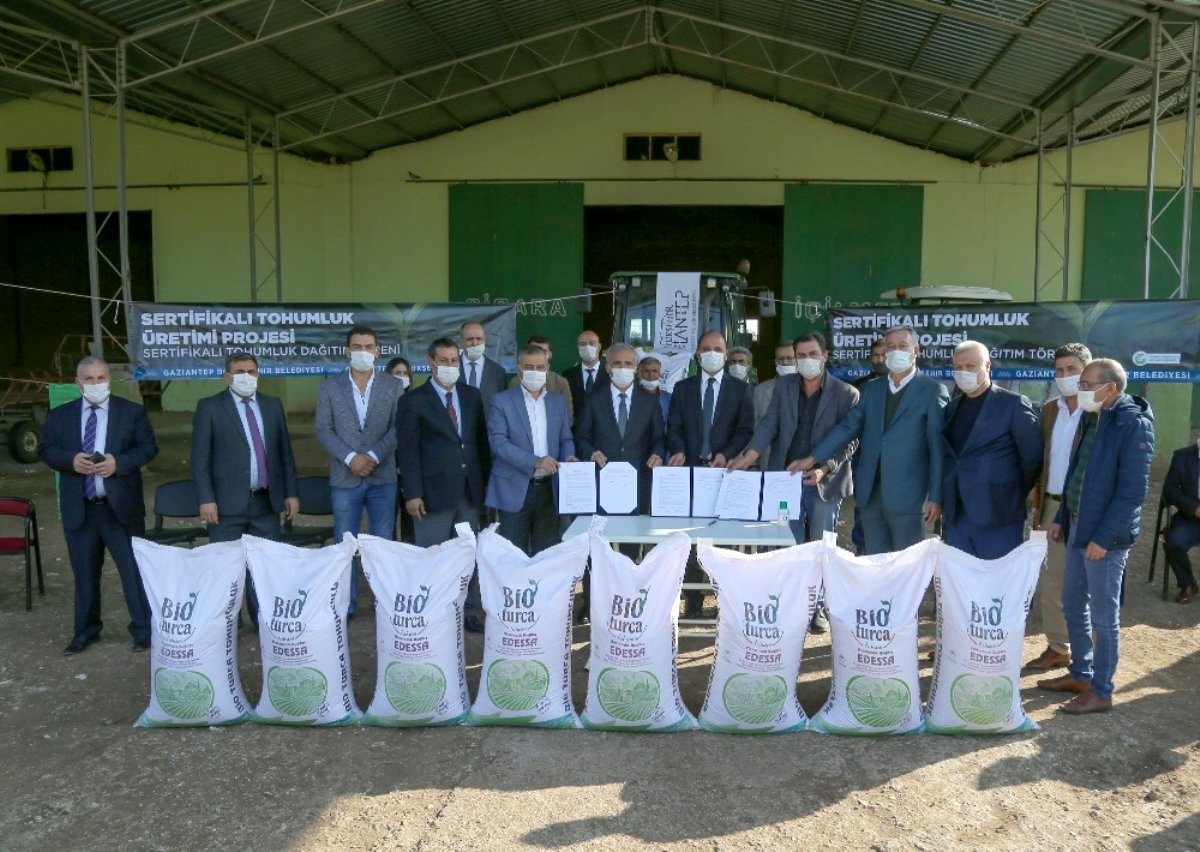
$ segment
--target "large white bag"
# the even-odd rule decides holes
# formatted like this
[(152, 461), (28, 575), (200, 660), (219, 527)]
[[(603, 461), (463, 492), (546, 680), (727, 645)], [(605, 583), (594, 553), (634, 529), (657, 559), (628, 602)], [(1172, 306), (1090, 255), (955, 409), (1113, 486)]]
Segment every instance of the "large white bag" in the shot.
[(303, 548), (246, 535), (241, 539), (259, 600), (259, 630), (262, 655), (263, 690), (254, 714), (256, 721), (269, 724), (312, 725), (347, 725), (359, 720), (360, 713), (353, 696), (346, 628), (352, 561), (357, 544), (348, 532), (341, 543), (318, 549)]
[(458, 724), (464, 722), (469, 708), (463, 644), (464, 601), (475, 564), (475, 536), (466, 523), (458, 526), (459, 537), (426, 549), (364, 534), (357, 537), (363, 570), (376, 599), (377, 677), (374, 697), (363, 719), (366, 724), (385, 726), (413, 726)]
[(477, 537), (477, 554), (481, 594), (486, 615), (483, 664), (478, 691), (467, 722), (476, 725), (515, 725), (555, 728), (580, 727), (571, 697), (571, 632), (574, 589), (585, 570), (589, 545), (588, 537), (580, 535), (548, 549), (531, 558), (497, 533), (495, 524)]
[(582, 724), (589, 729), (617, 731), (674, 731), (695, 729), (697, 723), (682, 701), (678, 685), (676, 659), (680, 591), (692, 540), (683, 532), (674, 533), (655, 546), (639, 564), (612, 549), (611, 544), (593, 529), (591, 536), (591, 641), (588, 690)]
[(149, 727), (234, 724), (251, 719), (250, 705), (241, 685), (237, 659), (237, 617), (243, 600), (245, 563), (240, 542), (213, 543), (193, 550), (167, 546), (134, 537), (132, 545), (151, 610), (151, 687), (149, 704), (134, 726)]
[(1030, 539), (999, 560), (982, 560), (943, 543), (940, 549), (934, 579), (938, 608), (937, 654), (933, 678), (925, 710), (926, 730), (945, 734), (984, 734), (1022, 732), (1038, 729), (1021, 707), (1020, 676), (1026, 619), (1047, 549), (1045, 532), (1033, 532)]
[(826, 532), (825, 599), (831, 626), (833, 659), (831, 692), (824, 706), (811, 720), (810, 729), (825, 733), (867, 735), (911, 733), (921, 730), (917, 644), (918, 608), (931, 577), (940, 541), (929, 538), (900, 552), (858, 557), (836, 547), (836, 539)]
[(703, 729), (726, 733), (765, 733), (799, 731), (807, 727), (807, 718), (795, 694), (805, 637), (820, 592), (824, 545), (817, 541), (754, 555), (715, 547), (703, 540), (696, 545), (700, 565), (710, 577), (718, 601), (718, 629), (713, 667), (699, 721)]

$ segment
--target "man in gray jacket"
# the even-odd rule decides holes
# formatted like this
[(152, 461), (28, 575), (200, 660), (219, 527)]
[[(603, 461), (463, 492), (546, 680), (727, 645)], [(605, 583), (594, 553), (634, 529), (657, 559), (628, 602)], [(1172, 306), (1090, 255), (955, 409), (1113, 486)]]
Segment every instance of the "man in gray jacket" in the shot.
[[(340, 541), (346, 531), (359, 534), (364, 508), (367, 514), (369, 534), (390, 539), (394, 532), (397, 490), (395, 414), (402, 384), (389, 378), (376, 382), (375, 360), (379, 352), (377, 333), (367, 326), (356, 326), (348, 332), (346, 353), (350, 363), (349, 370), (326, 377), (319, 386), (315, 422), (316, 436), (330, 457), (331, 500), (334, 514), (334, 538)], [(352, 573), (350, 613), (356, 612), (359, 580), (357, 570)]]

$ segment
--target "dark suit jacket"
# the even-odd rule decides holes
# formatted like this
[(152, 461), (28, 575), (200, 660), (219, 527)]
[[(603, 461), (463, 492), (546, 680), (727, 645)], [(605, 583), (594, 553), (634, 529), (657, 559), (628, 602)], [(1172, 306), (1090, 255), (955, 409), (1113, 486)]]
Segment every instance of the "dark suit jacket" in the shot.
[[(251, 472), (249, 446), (238, 409), (241, 404), (228, 389), (199, 401), (194, 415), (191, 451), (191, 468), (200, 503), (216, 503), (221, 516), (243, 516), (248, 513)], [(259, 425), (265, 445), (271, 507), (277, 513), (283, 511), (285, 498), (298, 496), (296, 470), (285, 413), (279, 399), (259, 393), (255, 396), (263, 419)]]
[[(153, 430), (142, 406), (115, 396), (110, 398), (104, 453), (114, 455), (117, 471), (103, 482), (108, 502), (116, 518), (135, 534), (141, 534), (145, 527), (145, 510), (140, 469), (157, 455), (158, 449)], [(82, 400), (77, 399), (53, 409), (47, 415), (38, 449), (40, 459), (59, 474), (59, 507), (65, 531), (77, 529), (84, 523), (84, 476), (75, 472), (73, 466), (74, 456), (83, 450)]]
[[(587, 395), (584, 390), (584, 369), (582, 363), (578, 363), (562, 372), (563, 377), (567, 380), (571, 393), (571, 398), (573, 406), (573, 421), (577, 422), (583, 409), (584, 402)], [(603, 361), (599, 361), (596, 366), (596, 371), (593, 386), (593, 394), (610, 387), (611, 381)]]
[(397, 455), (405, 500), (422, 498), (429, 513), (456, 510), (465, 500), (477, 507), (484, 506), (485, 486), (491, 463), (486, 420), (480, 391), (466, 385), (457, 385), (458, 409), (461, 438), (454, 430), (446, 409), (443, 390), (431, 379), (399, 399), (396, 418)]
[(1166, 478), (1164, 482), (1162, 495), (1166, 502), (1177, 509), (1181, 515), (1192, 521), (1196, 521), (1195, 511), (1200, 505), (1200, 454), (1195, 443), (1174, 451)]
[[(1026, 496), (1036, 482), (1042, 467), (1044, 449), (1036, 415), (1028, 399), (1022, 395), (999, 387), (993, 383), (985, 394), (981, 410), (961, 451), (957, 454), (944, 436), (946, 459), (943, 482), (944, 514), (947, 526), (956, 523), (960, 502), (967, 519), (980, 527), (1023, 522), (1026, 514)], [(962, 401), (959, 395), (945, 409), (945, 435)]]
[[(728, 461), (744, 450), (754, 435), (754, 423), (751, 387), (745, 382), (726, 375), (722, 379), (710, 434), (711, 449), (714, 455), (722, 454)], [(675, 384), (672, 395), (668, 420), (667, 457), (683, 452), (686, 457), (685, 465), (698, 466), (702, 439), (702, 400), (701, 379), (708, 375), (701, 372)]]
[(629, 390), (629, 408), (627, 425), (624, 437), (620, 434), (612, 402), (611, 387), (602, 393), (593, 391), (586, 399), (574, 428), (576, 455), (583, 461), (588, 461), (597, 449), (609, 460), (630, 462), (638, 472), (640, 510), (648, 512), (651, 482), (651, 470), (645, 466), (651, 455), (665, 456), (664, 436), (659, 399), (636, 383)]
[[(504, 368), (497, 362), (485, 356), (482, 359), (482, 375), (480, 376), (478, 390), (481, 395), (485, 412), (492, 396), (505, 390), (507, 386), (506, 374)], [(467, 381), (469, 370), (469, 363), (465, 354), (461, 354), (461, 373), (458, 384), (462, 386), (468, 386)]]

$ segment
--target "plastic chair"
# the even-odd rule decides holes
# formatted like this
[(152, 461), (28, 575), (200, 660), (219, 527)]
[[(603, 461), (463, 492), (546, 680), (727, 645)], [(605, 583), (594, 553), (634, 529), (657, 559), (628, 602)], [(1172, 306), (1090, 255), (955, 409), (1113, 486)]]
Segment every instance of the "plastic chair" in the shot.
[[(304, 476), (297, 479), (297, 494), (300, 506), (299, 515), (332, 517), (333, 513), (329, 479), (325, 476)], [(285, 520), (280, 540), (296, 546), (305, 547), (313, 545), (320, 546), (333, 538), (333, 526), (294, 525), (293, 520)]]
[(35, 505), (29, 500), (17, 497), (0, 497), (0, 516), (4, 516), (20, 518), (23, 523), (23, 534), (19, 536), (0, 537), (0, 555), (23, 555), (25, 560), (25, 571), (26, 611), (32, 610), (32, 566), (36, 562), (39, 595), (44, 595), (44, 583)]
[(176, 544), (186, 542), (189, 547), (193, 546), (197, 538), (204, 538), (208, 535), (206, 526), (164, 527), (165, 518), (178, 518), (195, 519), (199, 517), (199, 502), (198, 493), (193, 481), (189, 479), (164, 483), (156, 487), (153, 510), (155, 518), (154, 528), (145, 535), (147, 539), (163, 544)]
[[(1170, 524), (1170, 520), (1174, 513), (1171, 506), (1166, 502), (1164, 498), (1160, 497), (1153, 536), (1152, 552), (1147, 583), (1153, 582), (1160, 543), (1164, 538)], [(1165, 601), (1169, 595), (1169, 585), (1171, 573), (1169, 566), (1163, 565), (1163, 583), (1162, 597)]]

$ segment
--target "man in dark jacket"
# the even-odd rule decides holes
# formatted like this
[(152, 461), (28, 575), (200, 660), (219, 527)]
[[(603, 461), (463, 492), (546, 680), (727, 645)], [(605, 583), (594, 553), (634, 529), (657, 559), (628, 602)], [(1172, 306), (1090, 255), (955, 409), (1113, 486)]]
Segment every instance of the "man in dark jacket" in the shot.
[(1081, 375), (1076, 402), (1087, 414), (1077, 433), (1077, 445), (1066, 478), (1062, 503), (1050, 532), (1051, 540), (1066, 540), (1067, 551), (1062, 602), (1068, 628), (1072, 658), (1066, 676), (1037, 682), (1040, 688), (1076, 694), (1058, 709), (1071, 714), (1106, 712), (1112, 707), (1113, 678), (1119, 657), (1120, 597), (1122, 577), (1130, 550), (1140, 530), (1142, 504), (1146, 496), (1154, 446), (1153, 415), (1146, 400), (1125, 394), (1127, 379), (1123, 367), (1111, 358), (1092, 359)]
[(1167, 561), (1175, 574), (1179, 588), (1176, 603), (1189, 603), (1200, 591), (1188, 557), (1188, 551), (1200, 543), (1200, 447), (1195, 443), (1174, 451), (1163, 489), (1163, 499), (1177, 510), (1171, 520), (1164, 542), (1164, 548)]

